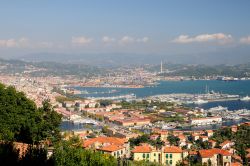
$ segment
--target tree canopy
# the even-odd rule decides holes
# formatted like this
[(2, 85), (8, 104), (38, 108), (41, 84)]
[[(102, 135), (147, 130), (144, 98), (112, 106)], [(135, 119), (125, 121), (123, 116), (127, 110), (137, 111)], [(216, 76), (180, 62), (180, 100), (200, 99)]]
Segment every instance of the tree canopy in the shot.
[(56, 140), (59, 136), (59, 128), (61, 121), (61, 116), (54, 111), (48, 101), (43, 101), (43, 107), (37, 108), (34, 102), (29, 99), (21, 92), (17, 92), (14, 87), (7, 87), (0, 83), (0, 140), (7, 141), (14, 141), (26, 143), (31, 144), (37, 144), (41, 141), (49, 139), (50, 140)]

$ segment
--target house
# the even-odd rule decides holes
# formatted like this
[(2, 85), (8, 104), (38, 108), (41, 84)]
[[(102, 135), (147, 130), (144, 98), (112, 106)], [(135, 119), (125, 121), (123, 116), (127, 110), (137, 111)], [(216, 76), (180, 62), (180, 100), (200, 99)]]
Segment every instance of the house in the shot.
[(231, 146), (235, 145), (233, 144), (235, 143), (228, 140), (227, 140), (225, 141), (219, 145), (221, 148), (222, 149), (227, 149), (231, 148)]
[(233, 162), (232, 161), (231, 166), (242, 166), (242, 164), (238, 162)]
[(217, 142), (213, 140), (208, 140), (209, 145), (213, 148), (215, 147)]
[(192, 139), (195, 141), (199, 139), (200, 138), (200, 134), (196, 133), (193, 133), (192, 135)]
[(114, 120), (114, 123), (118, 124), (116, 125), (127, 126), (138, 126), (148, 124), (150, 124), (150, 119), (146, 118), (127, 118), (123, 119), (118, 119)]
[(125, 139), (114, 137), (96, 137), (98, 138), (93, 138), (85, 140), (83, 143), (83, 148), (92, 149), (96, 149), (94, 150), (100, 151), (104, 153), (108, 153), (117, 158), (120, 157), (130, 157), (130, 149), (129, 142)]
[(206, 132), (206, 136), (211, 137), (213, 136), (213, 130), (206, 130), (205, 134)]
[(238, 163), (236, 162), (241, 163), (243, 162), (240, 156), (239, 156), (235, 154), (236, 155), (232, 155), (232, 162)]
[[(135, 146), (133, 150), (131, 151), (133, 154), (133, 159), (136, 161), (144, 160), (148, 161), (152, 161), (152, 157), (150, 156), (154, 156), (154, 157), (153, 161), (158, 161), (158, 162), (160, 161), (160, 157), (156, 160), (156, 157), (154, 153), (153, 152), (153, 148), (149, 145), (145, 144), (140, 146)], [(158, 157), (158, 155), (156, 156)]]
[(208, 136), (200, 136), (200, 138), (199, 138), (202, 142), (207, 141), (208, 141)]
[(174, 146), (164, 147), (161, 149), (157, 149), (147, 144), (142, 145), (138, 146), (137, 146), (131, 151), (133, 155), (133, 159), (137, 161), (144, 160), (148, 161), (155, 162), (165, 165), (177, 165), (175, 164), (179, 161), (182, 161), (183, 157), (183, 151), (178, 147)]
[(153, 140), (157, 140), (158, 136), (159, 137), (161, 136), (157, 134), (154, 134), (150, 136), (150, 139)]
[(227, 166), (231, 166), (231, 156), (233, 155), (226, 150), (213, 148), (214, 149), (199, 150), (198, 154), (200, 162), (201, 161), (204, 165), (204, 163), (209, 164), (209, 162), (211, 162), (211, 166), (216, 166), (220, 165)]
[(178, 138), (180, 139), (179, 142), (179, 146), (182, 147), (186, 145), (186, 137), (183, 135), (179, 135)]
[(120, 158), (125, 157), (126, 149), (124, 146), (114, 145), (116, 144), (109, 144), (111, 145), (104, 146), (98, 149), (100, 151), (104, 153), (104, 154), (107, 153), (115, 157), (116, 158)]
[(81, 110), (85, 108), (87, 104), (84, 102), (80, 101), (76, 101), (76, 107), (80, 108), (78, 109)]
[(165, 147), (164, 152), (162, 158), (162, 164), (171, 165), (177, 165), (175, 164), (179, 161), (182, 161), (183, 157), (183, 153), (181, 152), (183, 152), (181, 148), (175, 146), (171, 146), (169, 147)]
[(231, 126), (231, 131), (235, 133), (236, 131), (237, 133), (238, 127), (236, 125), (232, 125), (234, 126)]
[(189, 121), (191, 125), (204, 125), (213, 124), (222, 123), (222, 118), (220, 117), (207, 117), (205, 118), (193, 118), (189, 120), (191, 121)]
[(67, 108), (74, 107), (75, 106), (75, 102), (73, 101), (65, 101), (63, 104), (63, 106)]

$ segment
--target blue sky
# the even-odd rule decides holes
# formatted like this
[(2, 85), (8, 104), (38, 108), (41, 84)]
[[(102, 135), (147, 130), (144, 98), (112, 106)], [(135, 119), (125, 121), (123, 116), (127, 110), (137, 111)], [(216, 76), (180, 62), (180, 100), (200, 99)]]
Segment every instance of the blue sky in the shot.
[(0, 0), (0, 50), (5, 57), (7, 54), (19, 56), (29, 53), (42, 52), (50, 52), (83, 53), (87, 52), (102, 53), (122, 52), (149, 54), (147, 53), (164, 54), (190, 54), (194, 53), (215, 51), (218, 49), (225, 49), (243, 46), (250, 47), (250, 0), (209, 0), (205, 1), (197, 0), (126, 0), (58, 0)]

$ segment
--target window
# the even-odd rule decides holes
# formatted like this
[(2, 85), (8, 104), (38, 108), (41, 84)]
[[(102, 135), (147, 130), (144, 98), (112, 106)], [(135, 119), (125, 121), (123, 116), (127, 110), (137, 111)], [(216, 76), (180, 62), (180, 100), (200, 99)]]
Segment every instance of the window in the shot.
[(156, 156), (156, 153), (154, 153), (154, 156)]
[(172, 164), (172, 160), (170, 160), (170, 164)]
[(123, 150), (121, 150), (121, 154), (123, 154)]
[(168, 160), (166, 160), (166, 164), (168, 165)]
[(172, 158), (172, 154), (170, 154), (170, 158)]
[(147, 154), (147, 158), (149, 158), (149, 154)]
[(143, 158), (145, 158), (145, 154), (143, 152)]
[(166, 158), (168, 158), (168, 154), (166, 154)]

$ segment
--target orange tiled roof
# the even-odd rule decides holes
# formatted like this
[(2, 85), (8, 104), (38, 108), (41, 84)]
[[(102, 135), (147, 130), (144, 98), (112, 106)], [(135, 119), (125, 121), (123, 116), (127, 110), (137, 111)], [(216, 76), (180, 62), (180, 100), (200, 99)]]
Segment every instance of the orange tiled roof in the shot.
[(249, 148), (245, 150), (248, 151), (246, 152), (250, 153), (250, 148)]
[(185, 139), (187, 138), (183, 135), (179, 135), (178, 138), (181, 139)]
[(171, 147), (167, 147), (164, 149), (164, 153), (182, 153), (182, 149), (176, 146), (169, 146)]
[(189, 151), (189, 155), (197, 155), (197, 151)]
[(151, 147), (147, 145), (142, 145), (144, 146), (135, 146), (133, 150), (131, 151), (134, 153), (149, 153), (153, 150), (152, 149)]
[(238, 162), (233, 162), (232, 161), (231, 166), (242, 166), (242, 164)]
[(206, 130), (207, 133), (213, 133), (213, 130)]
[(208, 140), (208, 142), (212, 143), (216, 143), (216, 141), (212, 140)]
[(113, 152), (124, 148), (124, 147), (116, 145), (107, 145), (109, 146), (105, 146), (99, 149), (100, 150), (109, 152)]
[(116, 145), (123, 145), (126, 141), (126, 139), (124, 139), (113, 137), (99, 137), (95, 138), (92, 138), (85, 141), (84, 140), (83, 146), (84, 148), (88, 147), (93, 144), (97, 142), (104, 144), (104, 143), (108, 143)]
[(208, 138), (208, 136), (200, 136), (200, 138)]
[(239, 161), (242, 161), (241, 157), (237, 155), (232, 155), (232, 158)]
[(227, 140), (220, 144), (221, 147), (224, 146), (229, 143), (229, 144), (232, 143), (231, 141)]
[(225, 150), (213, 148), (213, 149), (200, 150), (199, 153), (202, 158), (207, 158), (212, 157), (216, 154), (220, 154), (224, 156), (228, 156), (233, 155), (231, 153)]

